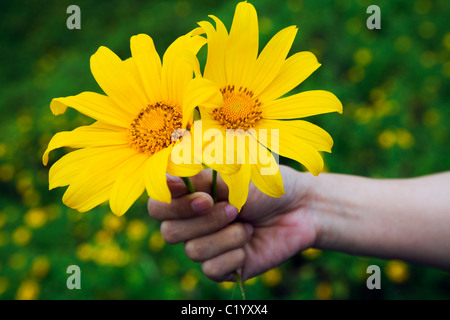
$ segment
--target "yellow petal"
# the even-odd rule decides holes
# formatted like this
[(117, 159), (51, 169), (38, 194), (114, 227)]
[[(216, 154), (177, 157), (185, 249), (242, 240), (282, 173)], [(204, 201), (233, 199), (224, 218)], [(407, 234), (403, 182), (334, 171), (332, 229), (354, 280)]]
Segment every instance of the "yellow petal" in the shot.
[[(251, 179), (254, 185), (262, 192), (267, 195), (271, 197), (280, 197), (285, 194), (282, 177), (278, 166), (275, 161), (276, 171), (274, 174), (263, 174), (262, 168), (264, 165), (259, 164), (261, 163), (251, 165)], [(272, 155), (273, 161), (275, 160)]]
[(324, 130), (318, 126), (306, 121), (300, 120), (281, 121), (277, 120), (268, 120), (264, 119), (259, 127), (269, 130), (278, 129), (281, 137), (300, 139), (314, 147), (316, 150), (330, 152), (333, 145), (333, 140), (331, 136)]
[(197, 78), (190, 81), (189, 82), (186, 88), (183, 101), (183, 128), (185, 128), (187, 123), (191, 116), (195, 108), (200, 105), (205, 106), (217, 106), (223, 104), (223, 97), (220, 91), (218, 86), (213, 82), (209, 80), (202, 78)]
[(235, 158), (235, 152), (234, 148), (227, 148), (228, 137), (224, 128), (217, 124), (217, 121), (209, 120), (203, 120), (196, 121), (192, 131), (193, 132), (194, 142), (198, 131), (199, 133), (202, 128), (200, 140), (202, 145), (201, 150), (199, 150), (201, 154), (196, 153), (195, 158), (204, 163), (204, 165), (220, 173), (229, 175), (238, 172), (240, 169), (240, 165)]
[(114, 182), (110, 180), (105, 179), (97, 175), (95, 178), (91, 177), (86, 180), (84, 184), (81, 185), (75, 184), (70, 185), (66, 191), (63, 197), (63, 203), (67, 206), (80, 212), (86, 212), (108, 200), (111, 192), (112, 187)]
[(133, 75), (127, 68), (121, 59), (106, 47), (100, 47), (97, 51), (91, 58), (91, 71), (97, 82), (106, 94), (125, 110), (133, 114), (137, 114), (144, 107), (149, 103), (148, 99)]
[(52, 165), (49, 171), (49, 188), (50, 190), (54, 188), (69, 185), (79, 177), (82, 172), (88, 170), (96, 164), (111, 159), (117, 159), (118, 163), (130, 157), (136, 153), (136, 151), (128, 147), (120, 146), (109, 146), (107, 147), (100, 147), (86, 148), (74, 151), (64, 156)]
[(141, 196), (145, 189), (144, 177), (145, 175), (145, 164), (148, 159), (148, 156), (142, 153), (140, 153), (125, 162), (111, 190), (110, 205), (111, 211), (115, 214), (119, 216), (123, 215), (140, 196)]
[[(285, 192), (283, 186), (283, 182), (277, 161), (269, 150), (264, 146), (258, 143), (258, 150), (252, 150), (249, 147), (249, 162), (251, 165), (251, 180), (258, 189), (265, 194), (272, 197), (281, 197)], [(251, 136), (250, 138), (257, 141), (255, 137)]]
[(87, 164), (89, 164), (93, 157), (95, 157), (100, 151), (96, 148), (88, 148), (71, 152), (63, 157), (53, 164), (49, 171), (49, 188), (50, 190), (57, 187), (66, 186), (70, 184), (77, 177), (83, 172)]
[(127, 144), (127, 134), (126, 130), (116, 131), (101, 128), (96, 124), (80, 127), (72, 131), (60, 132), (54, 135), (49, 144), (43, 156), (43, 162), (46, 166), (48, 162), (48, 155), (52, 150), (66, 146), (66, 147), (77, 148), (101, 146), (122, 145)]
[(145, 92), (145, 88), (144, 83), (140, 75), (138, 67), (135, 62), (135, 61), (136, 60), (131, 57), (122, 62), (127, 72), (132, 76), (134, 80), (138, 85), (139, 89), (145, 94), (147, 101), (151, 101), (148, 94)]
[(209, 16), (214, 19), (216, 23), (216, 29), (210, 22), (202, 21), (198, 23), (206, 34), (208, 42), (208, 49), (206, 65), (205, 66), (204, 77), (213, 81), (221, 87), (225, 86), (227, 82), (225, 67), (225, 52), (228, 35), (227, 31), (223, 23), (219, 19), (214, 16)]
[(260, 99), (261, 101), (266, 102), (276, 99), (280, 97), (296, 87), (314, 72), (320, 65), (312, 52), (298, 52), (287, 59), (283, 64), (278, 74), (268, 86), (261, 92)]
[(251, 165), (245, 164), (241, 166), (241, 168), (236, 174), (228, 175), (220, 174), (227, 185), (229, 190), (229, 203), (235, 207), (240, 211), (242, 207), (245, 203), (247, 199), (249, 190), (249, 186), (251, 174)]
[(131, 37), (130, 44), (132, 56), (138, 68), (145, 90), (150, 102), (157, 102), (162, 100), (161, 87), (161, 60), (155, 48), (152, 38), (145, 34), (141, 34)]
[[(65, 157), (74, 154), (84, 155), (83, 162), (71, 162), (66, 166), (59, 170), (59, 177), (52, 177), (53, 180), (61, 180), (66, 175), (66, 181), (70, 181), (70, 185), (63, 197), (63, 202), (68, 206), (82, 212), (87, 211), (107, 200), (110, 196), (113, 185), (125, 162), (137, 153), (129, 148), (103, 147), (101, 148), (88, 148), (73, 152)], [(69, 174), (76, 174), (76, 175), (67, 179)]]
[(53, 99), (50, 105), (50, 107), (54, 115), (58, 115), (64, 113), (68, 107), (72, 107), (81, 113), (86, 115), (94, 119), (113, 125), (127, 128), (133, 119), (133, 115), (119, 107), (110, 97), (91, 92), (84, 92), (74, 96), (62, 97)]
[(166, 175), (167, 167), (172, 147), (164, 149), (153, 155), (146, 161), (145, 168), (145, 184), (149, 197), (155, 200), (167, 203), (170, 203), (171, 199), (171, 194), (167, 184)]
[(307, 143), (302, 139), (294, 136), (285, 131), (270, 131), (268, 134), (268, 138), (266, 142), (259, 138), (259, 142), (279, 155), (292, 159), (302, 164), (314, 175), (318, 175), (323, 168), (323, 160), (319, 152), (314, 147)]
[(288, 119), (301, 118), (324, 113), (335, 112), (342, 113), (342, 104), (336, 96), (330, 92), (321, 90), (313, 90), (299, 93), (288, 97), (276, 100), (263, 106), (263, 119)]
[(255, 70), (250, 87), (256, 97), (271, 83), (278, 74), (292, 45), (298, 29), (294, 26), (290, 26), (280, 31), (270, 40), (261, 53), (256, 61)]
[(166, 51), (163, 57), (162, 74), (162, 80), (161, 82), (163, 99), (170, 104), (181, 105), (183, 101), (183, 95), (186, 88), (193, 75), (192, 56), (190, 59), (186, 59), (186, 50), (195, 56), (203, 45), (206, 43), (206, 39), (200, 36), (191, 36), (193, 32), (191, 32), (186, 35), (180, 37), (173, 42)]
[(173, 176), (184, 177), (188, 177), (193, 176), (197, 174), (205, 168), (200, 164), (176, 164), (172, 161), (170, 157), (169, 158), (169, 159), (167, 167), (167, 173)]
[(227, 43), (225, 54), (225, 63), (227, 83), (232, 84), (238, 87), (241, 86), (248, 87), (254, 68), (258, 52), (258, 46), (259, 38), (257, 13), (254, 7), (250, 3), (244, 2), (239, 2), (236, 9)]

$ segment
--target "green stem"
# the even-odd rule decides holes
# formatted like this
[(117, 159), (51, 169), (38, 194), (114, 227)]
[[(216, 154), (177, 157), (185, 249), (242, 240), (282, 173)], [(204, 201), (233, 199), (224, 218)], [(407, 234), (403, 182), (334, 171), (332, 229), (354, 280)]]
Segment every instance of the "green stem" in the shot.
[(213, 170), (212, 173), (212, 188), (211, 195), (215, 204), (217, 201), (217, 171)]
[(194, 193), (195, 191), (195, 189), (193, 185), (192, 184), (192, 183), (188, 177), (182, 177), (182, 179), (184, 182), (187, 188), (189, 193)]
[[(215, 204), (217, 201), (217, 171), (213, 170), (212, 175), (212, 186), (211, 195)], [(242, 279), (241, 278), (237, 272), (235, 271), (233, 274), (235, 278), (236, 282), (240, 289), (243, 301), (247, 299), (246, 298)], [(195, 189), (192, 183), (188, 177), (181, 177), (184, 182), (189, 192), (190, 193), (194, 193)]]
[(236, 282), (238, 285), (240, 289), (242, 297), (242, 300), (246, 300), (245, 292), (244, 289), (243, 282), (241, 278), (237, 272), (235, 271), (233, 274), (235, 278)]
[[(215, 204), (217, 201), (217, 171), (213, 170), (212, 173), (212, 184), (211, 195)], [(241, 292), (242, 298), (244, 300), (246, 300), (245, 293), (244, 289), (243, 282), (238, 273), (235, 271), (233, 274)]]

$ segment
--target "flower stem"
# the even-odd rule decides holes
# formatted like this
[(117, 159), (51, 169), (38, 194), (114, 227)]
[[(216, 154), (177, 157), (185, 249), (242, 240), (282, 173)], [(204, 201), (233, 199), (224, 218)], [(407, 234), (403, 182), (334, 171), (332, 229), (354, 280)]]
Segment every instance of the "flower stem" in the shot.
[[(217, 171), (213, 170), (212, 175), (212, 186), (211, 195), (215, 204), (217, 201)], [(241, 278), (237, 272), (235, 271), (233, 274), (235, 278), (236, 282), (240, 289), (243, 301), (247, 299), (246, 298), (242, 279)], [(181, 177), (184, 182), (187, 188), (189, 193), (194, 193), (195, 189), (192, 183), (188, 177)]]
[(215, 204), (217, 201), (217, 171), (213, 170), (212, 173), (212, 186), (211, 195)]
[(195, 191), (195, 189), (190, 180), (189, 177), (182, 177), (182, 179), (185, 184), (187, 188), (189, 193), (194, 193)]
[(238, 285), (240, 289), (242, 297), (242, 300), (246, 300), (246, 298), (244, 289), (243, 282), (241, 278), (237, 272), (235, 271), (233, 274), (235, 278), (236, 282)]
[[(212, 173), (212, 182), (211, 195), (215, 204), (217, 201), (217, 171), (213, 170)], [(234, 274), (235, 280), (241, 292), (242, 298), (244, 300), (246, 300), (245, 293), (242, 280), (238, 273), (236, 271), (232, 273)]]

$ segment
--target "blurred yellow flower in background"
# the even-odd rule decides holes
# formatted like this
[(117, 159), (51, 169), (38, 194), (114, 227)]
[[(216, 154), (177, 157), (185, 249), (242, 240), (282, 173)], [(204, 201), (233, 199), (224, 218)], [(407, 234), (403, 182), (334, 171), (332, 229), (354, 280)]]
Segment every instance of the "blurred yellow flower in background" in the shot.
[(127, 235), (130, 239), (135, 240), (141, 240), (147, 233), (148, 228), (146, 224), (140, 220), (135, 219), (135, 220), (130, 221), (127, 227), (126, 232)]
[(24, 217), (24, 220), (26, 224), (32, 228), (39, 228), (43, 226), (47, 222), (48, 218), (47, 219), (47, 214), (44, 210), (35, 208), (37, 209), (32, 209), (27, 212)]
[(48, 258), (44, 256), (39, 256), (34, 259), (32, 265), (31, 270), (31, 274), (37, 278), (42, 278), (46, 276), (49, 271), (50, 267), (50, 262)]
[(322, 300), (328, 300), (332, 298), (333, 291), (331, 286), (330, 283), (326, 282), (321, 282), (317, 285), (316, 290), (316, 295), (317, 299)]
[(405, 262), (398, 260), (390, 260), (386, 265), (385, 270), (386, 274), (391, 281), (397, 283), (402, 283), (408, 280), (410, 275), (409, 274), (408, 266)]
[(149, 243), (148, 241), (149, 248), (153, 251), (159, 251), (165, 246), (165, 242), (159, 230), (157, 230), (153, 232), (149, 238)]
[(27, 244), (31, 240), (32, 234), (30, 230), (25, 227), (21, 226), (14, 230), (12, 237), (13, 242), (18, 246), (23, 246)]
[(14, 297), (18, 300), (34, 300), (38, 299), (40, 292), (40, 288), (36, 281), (31, 280), (27, 280), (23, 282), (22, 282), (18, 289), (16, 293), (16, 297)]
[(105, 215), (103, 219), (103, 225), (106, 230), (113, 232), (116, 232), (121, 231), (124, 225), (124, 220), (121, 219), (121, 218), (111, 214), (107, 214), (109, 215)]
[(199, 279), (198, 271), (194, 269), (189, 271), (181, 278), (180, 282), (181, 288), (186, 291), (191, 291), (195, 289), (198, 283)]
[(304, 257), (311, 260), (318, 258), (322, 253), (323, 252), (319, 249), (311, 248), (308, 249), (303, 251), (302, 250), (301, 255)]
[(276, 267), (276, 268), (271, 269), (264, 273), (261, 277), (261, 281), (266, 285), (272, 287), (277, 285), (281, 282), (282, 278), (282, 273), (280, 269), (281, 268)]

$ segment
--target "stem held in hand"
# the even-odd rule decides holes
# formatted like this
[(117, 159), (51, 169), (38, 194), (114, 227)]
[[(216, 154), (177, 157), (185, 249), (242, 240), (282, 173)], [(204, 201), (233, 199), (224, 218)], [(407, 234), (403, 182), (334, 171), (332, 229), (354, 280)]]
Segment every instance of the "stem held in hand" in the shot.
[[(212, 182), (211, 195), (215, 204), (217, 201), (217, 171), (213, 170), (212, 173)], [(242, 280), (237, 272), (235, 271), (233, 274), (235, 278), (236, 282), (240, 289), (242, 296), (243, 300), (245, 300), (245, 293)]]
[(188, 177), (182, 177), (182, 179), (185, 184), (187, 188), (189, 193), (194, 193), (195, 191), (195, 189), (193, 185), (192, 184), (192, 183)]

